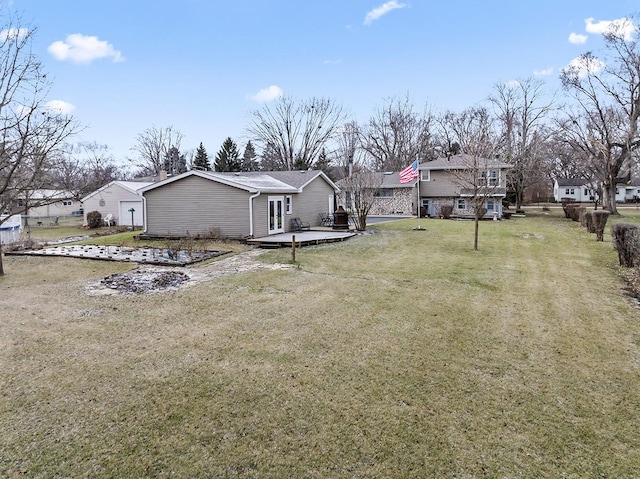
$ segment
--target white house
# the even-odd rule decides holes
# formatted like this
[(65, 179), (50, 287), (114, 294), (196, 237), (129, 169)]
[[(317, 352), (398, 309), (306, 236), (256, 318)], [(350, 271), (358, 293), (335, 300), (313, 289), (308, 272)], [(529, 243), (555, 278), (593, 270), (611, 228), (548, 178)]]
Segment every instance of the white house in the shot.
[(143, 226), (143, 199), (139, 191), (144, 188), (153, 184), (153, 182), (121, 181), (116, 180), (109, 183), (97, 190), (84, 197), (82, 201), (84, 212), (84, 221), (87, 222), (87, 213), (94, 211), (99, 211), (104, 219), (107, 215), (111, 215), (116, 225), (135, 226)]
[(591, 181), (578, 178), (557, 178), (554, 182), (554, 198), (556, 202), (568, 201), (583, 202), (593, 202), (595, 197), (597, 194), (593, 189)]

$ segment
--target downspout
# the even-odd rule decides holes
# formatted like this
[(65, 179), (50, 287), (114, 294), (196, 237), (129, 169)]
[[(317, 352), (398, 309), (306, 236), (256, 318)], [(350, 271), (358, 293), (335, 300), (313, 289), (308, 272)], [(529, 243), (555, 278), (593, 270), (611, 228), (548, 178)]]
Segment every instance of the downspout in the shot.
[(250, 228), (249, 237), (252, 238), (254, 237), (254, 228), (253, 207), (253, 200), (259, 196), (260, 196), (261, 192), (259, 190), (256, 194), (249, 197), (249, 224)]

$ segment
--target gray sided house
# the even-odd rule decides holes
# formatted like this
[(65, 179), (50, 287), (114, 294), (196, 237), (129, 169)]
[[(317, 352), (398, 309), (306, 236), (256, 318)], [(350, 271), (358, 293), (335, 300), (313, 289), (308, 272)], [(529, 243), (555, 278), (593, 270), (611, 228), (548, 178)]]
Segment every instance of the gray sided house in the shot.
[(321, 213), (333, 213), (336, 193), (340, 190), (323, 172), (311, 170), (225, 173), (192, 170), (141, 189), (145, 206), (145, 235), (162, 237), (207, 236), (236, 239), (255, 238), (291, 231), (291, 219), (296, 217), (312, 226), (320, 226)]
[(139, 190), (154, 183), (148, 182), (124, 181), (113, 181), (84, 197), (82, 201), (84, 212), (84, 222), (87, 223), (87, 213), (94, 211), (99, 211), (104, 218), (110, 215), (116, 225), (137, 226), (143, 226), (143, 202)]
[[(416, 205), (416, 197), (417, 193), (415, 180), (405, 184), (400, 183), (399, 172), (375, 172), (370, 174), (375, 175), (372, 184), (378, 185), (374, 192), (369, 215), (412, 215), (417, 214)], [(348, 210), (352, 209), (353, 200), (352, 199), (353, 191), (349, 191), (345, 179), (336, 182), (341, 189), (339, 203)]]
[(453, 215), (460, 217), (472, 217), (474, 213), (471, 201), (475, 192), (479, 192), (485, 199), (484, 207), (488, 210), (484, 217), (502, 217), (502, 200), (506, 195), (506, 174), (511, 165), (499, 159), (475, 159), (469, 155), (461, 154), (442, 158), (419, 164), (420, 176), (419, 188), (421, 203), (429, 216), (439, 216), (442, 205), (451, 205), (453, 209)]

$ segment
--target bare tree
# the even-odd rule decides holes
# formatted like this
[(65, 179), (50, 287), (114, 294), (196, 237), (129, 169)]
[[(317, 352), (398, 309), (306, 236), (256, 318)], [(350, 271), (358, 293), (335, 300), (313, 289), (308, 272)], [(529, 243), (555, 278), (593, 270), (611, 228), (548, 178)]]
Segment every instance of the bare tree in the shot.
[(475, 107), (466, 110), (458, 114), (450, 112), (445, 113), (438, 121), (438, 129), (444, 143), (452, 146), (449, 151), (454, 150), (460, 153), (457, 157), (459, 164), (454, 166), (450, 171), (455, 183), (460, 187), (460, 191), (471, 206), (474, 216), (474, 250), (478, 250), (479, 221), (486, 212), (485, 206), (488, 199), (496, 194), (497, 188), (502, 188), (500, 174), (501, 163), (495, 159), (499, 141), (491, 116), (485, 108)]
[(553, 110), (553, 101), (544, 99), (543, 82), (531, 78), (505, 84), (496, 84), (494, 88), (495, 92), (488, 98), (496, 110), (501, 132), (501, 150), (504, 160), (513, 165), (509, 175), (509, 182), (515, 194), (516, 210), (521, 209), (524, 197), (525, 189), (540, 178), (544, 157), (544, 143), (549, 134), (545, 121), (547, 116)]
[(269, 150), (269, 160), (271, 169), (284, 170), (293, 170), (296, 166), (309, 168), (313, 166), (323, 148), (336, 134), (340, 125), (344, 122), (344, 116), (342, 108), (330, 99), (316, 98), (299, 102), (284, 96), (276, 100), (273, 106), (265, 105), (262, 110), (253, 111), (251, 123), (247, 130), (252, 141), (264, 151)]
[[(14, 207), (20, 199), (25, 198), (29, 193), (46, 185), (47, 174), (53, 167), (67, 139), (78, 130), (77, 123), (69, 116), (47, 107), (45, 101), (50, 85), (39, 59), (32, 53), (31, 44), (35, 31), (27, 26), (21, 25), (19, 21), (8, 18), (0, 32), (0, 214)], [(24, 206), (11, 211), (18, 214), (24, 212)], [(0, 255), (0, 275), (4, 274), (1, 253)], [(38, 201), (46, 202), (52, 199), (42, 198)], [(0, 217), (0, 225), (7, 218)]]
[(403, 98), (392, 98), (388, 100), (386, 105), (376, 111), (362, 131), (361, 138), (362, 147), (372, 157), (373, 163), (372, 167), (377, 171), (399, 171), (407, 165), (417, 159), (421, 162), (426, 161), (432, 153), (431, 132), (433, 116), (427, 105), (422, 112), (415, 111), (408, 94)]
[(362, 231), (366, 230), (366, 224), (367, 218), (375, 200), (375, 196), (382, 183), (383, 179), (382, 174), (366, 170), (362, 170), (351, 174), (340, 182), (340, 187), (344, 192), (347, 202), (346, 209), (350, 211), (355, 223), (356, 229)]
[(137, 135), (136, 140), (136, 145), (130, 149), (137, 154), (137, 158), (129, 159), (133, 166), (137, 168), (140, 175), (158, 175), (165, 165), (165, 161), (168, 156), (171, 149), (175, 148), (180, 151), (180, 144), (183, 138), (183, 134), (171, 126), (167, 127), (158, 127), (154, 126)]
[(356, 121), (350, 121), (341, 126), (336, 137), (336, 147), (333, 153), (335, 159), (334, 163), (337, 170), (337, 176), (340, 178), (348, 177), (352, 173), (363, 170), (367, 167), (367, 155), (361, 145), (362, 131)]
[(604, 34), (605, 43), (609, 53), (603, 61), (590, 52), (583, 54), (562, 71), (561, 78), (564, 89), (574, 97), (581, 112), (582, 121), (573, 116), (570, 120), (583, 125), (581, 129), (590, 136), (585, 139), (584, 146), (592, 153), (591, 160), (600, 164), (603, 174), (602, 178), (603, 206), (609, 210), (611, 214), (618, 214), (615, 199), (616, 180), (623, 168), (633, 157), (633, 153), (640, 145), (640, 138), (638, 127), (640, 116), (640, 61), (639, 26), (630, 17), (623, 22), (612, 23), (608, 32)]
[(51, 183), (57, 188), (71, 192), (75, 198), (79, 200), (87, 194), (114, 180), (122, 180), (128, 178), (128, 173), (126, 169), (116, 164), (108, 146), (92, 142), (81, 142), (74, 145), (68, 145), (67, 149), (60, 159), (56, 163), (56, 167), (51, 173)]

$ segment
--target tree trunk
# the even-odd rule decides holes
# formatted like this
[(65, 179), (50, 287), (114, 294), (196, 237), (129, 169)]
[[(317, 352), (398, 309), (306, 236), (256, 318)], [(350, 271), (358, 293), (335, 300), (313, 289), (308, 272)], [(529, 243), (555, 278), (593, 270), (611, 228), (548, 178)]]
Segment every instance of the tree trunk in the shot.
[(477, 212), (475, 216), (474, 233), (474, 250), (478, 250), (478, 246), (479, 226), (479, 218)]
[(4, 276), (3, 258), (3, 247), (2, 242), (0, 237), (0, 276)]

